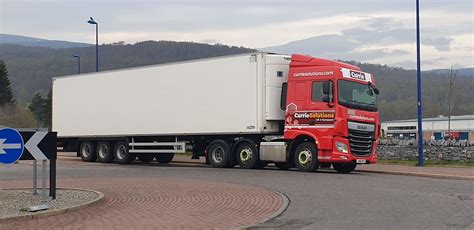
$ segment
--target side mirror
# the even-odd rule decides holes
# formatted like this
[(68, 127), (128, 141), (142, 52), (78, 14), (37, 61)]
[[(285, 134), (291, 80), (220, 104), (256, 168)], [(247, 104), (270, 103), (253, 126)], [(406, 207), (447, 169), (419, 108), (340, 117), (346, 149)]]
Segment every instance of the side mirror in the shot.
[(323, 94), (322, 101), (325, 102), (329, 103), (330, 101), (329, 95), (325, 94), (324, 96)]
[(331, 86), (329, 81), (325, 81), (324, 83), (323, 81), (323, 94), (325, 94), (325, 96), (330, 94), (331, 88), (330, 90)]
[(373, 88), (373, 89), (375, 93), (375, 94), (379, 95), (379, 89), (377, 88)]
[(325, 94), (324, 96), (323, 94), (322, 101), (328, 103), (329, 108), (330, 107), (334, 107), (334, 106), (333, 102), (328, 94)]

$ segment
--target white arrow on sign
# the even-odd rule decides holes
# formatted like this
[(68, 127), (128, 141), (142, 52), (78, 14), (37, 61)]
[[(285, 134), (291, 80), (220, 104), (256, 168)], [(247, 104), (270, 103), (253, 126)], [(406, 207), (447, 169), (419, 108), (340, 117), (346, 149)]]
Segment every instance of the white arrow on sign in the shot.
[(44, 154), (38, 147), (38, 145), (41, 141), (48, 133), (49, 132), (35, 132), (33, 136), (25, 143), (25, 147), (36, 160), (48, 160), (48, 159)]
[(6, 154), (5, 148), (6, 149), (21, 149), (21, 144), (17, 143), (11, 143), (5, 144), (6, 139), (0, 139), (0, 154)]

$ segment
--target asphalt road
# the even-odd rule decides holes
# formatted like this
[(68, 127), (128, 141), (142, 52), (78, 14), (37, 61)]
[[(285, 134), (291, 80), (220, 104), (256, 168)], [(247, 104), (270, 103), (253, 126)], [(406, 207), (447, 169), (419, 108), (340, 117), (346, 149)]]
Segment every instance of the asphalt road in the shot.
[[(65, 178), (132, 178), (181, 178), (234, 183), (261, 187), (281, 192), (289, 198), (290, 203), (286, 211), (276, 218), (256, 227), (260, 229), (287, 228), (302, 229), (460, 229), (474, 229), (474, 181), (453, 180), (364, 173), (358, 172), (347, 175), (338, 174), (330, 170), (316, 173), (303, 173), (296, 171), (281, 171), (274, 168), (269, 168), (261, 170), (246, 170), (237, 168), (229, 169), (215, 169), (203, 165), (185, 164), (173, 164), (166, 166), (152, 163), (146, 164), (137, 163), (130, 165), (102, 164), (98, 163), (84, 163), (76, 158), (58, 162), (58, 178)], [(30, 179), (32, 166), (24, 163), (10, 166), (0, 166), (0, 180)]]

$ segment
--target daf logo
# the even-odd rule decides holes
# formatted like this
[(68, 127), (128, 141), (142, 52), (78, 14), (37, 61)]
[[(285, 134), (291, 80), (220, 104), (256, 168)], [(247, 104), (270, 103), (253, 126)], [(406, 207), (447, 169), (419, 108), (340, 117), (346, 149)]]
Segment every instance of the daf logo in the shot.
[(359, 125), (356, 127), (359, 129), (367, 130), (367, 126)]

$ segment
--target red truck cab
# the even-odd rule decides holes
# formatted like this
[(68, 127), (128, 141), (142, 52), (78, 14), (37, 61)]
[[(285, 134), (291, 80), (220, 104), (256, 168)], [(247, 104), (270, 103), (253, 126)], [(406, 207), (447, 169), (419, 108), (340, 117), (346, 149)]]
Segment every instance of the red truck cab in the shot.
[(328, 167), (332, 164), (335, 169), (340, 172), (350, 172), (359, 164), (370, 164), (378, 162), (375, 151), (380, 133), (379, 129), (380, 125), (376, 96), (379, 92), (375, 85), (375, 79), (371, 74), (362, 72), (358, 67), (340, 62), (320, 59), (302, 55), (292, 55), (287, 85), (282, 88), (287, 91), (286, 98), (282, 105), (286, 105), (285, 112), (284, 137), (290, 144), (290, 153), (296, 166), (302, 171), (313, 171), (320, 167)]

